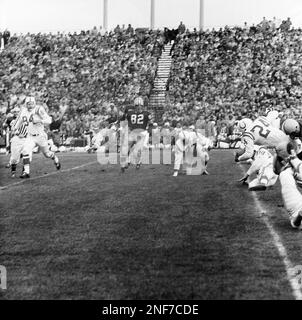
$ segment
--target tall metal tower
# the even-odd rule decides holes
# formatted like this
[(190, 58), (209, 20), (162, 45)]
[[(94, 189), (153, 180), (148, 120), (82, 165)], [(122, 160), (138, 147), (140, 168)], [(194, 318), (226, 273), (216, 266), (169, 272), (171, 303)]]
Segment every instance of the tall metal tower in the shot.
[(150, 17), (150, 29), (153, 30), (155, 26), (155, 0), (151, 0)]
[(200, 1), (199, 8), (199, 30), (203, 30), (204, 26), (204, 0), (198, 0)]
[(106, 32), (108, 28), (108, 0), (103, 0), (103, 28)]

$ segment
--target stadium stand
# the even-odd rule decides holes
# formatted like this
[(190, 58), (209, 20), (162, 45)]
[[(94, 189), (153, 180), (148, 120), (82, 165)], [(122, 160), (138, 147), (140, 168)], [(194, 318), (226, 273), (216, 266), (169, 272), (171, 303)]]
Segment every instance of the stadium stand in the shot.
[(206, 134), (214, 135), (210, 128), (214, 121), (216, 128), (216, 134), (220, 133), (222, 123), (226, 123), (228, 131), (232, 126), (235, 120), (243, 116), (255, 118), (268, 107), (272, 107), (281, 111), (290, 108), (296, 117), (301, 117), (302, 79), (302, 61), (301, 57), (302, 33), (301, 29), (291, 29), (290, 20), (283, 21), (279, 28), (271, 21), (264, 19), (259, 25), (250, 27), (241, 28), (237, 27), (201, 32), (186, 32), (178, 35), (174, 45), (172, 70), (168, 84), (168, 99), (167, 110), (164, 116), (166, 120), (173, 121), (177, 120), (194, 121), (198, 119), (196, 126), (205, 130)]
[[(152, 31), (145, 29), (133, 29), (130, 24), (126, 30), (118, 26), (111, 33), (102, 33), (96, 29), (74, 33), (10, 35), (6, 30), (5, 49), (1, 52), (0, 67), (0, 124), (14, 107), (21, 104), (26, 94), (33, 93), (39, 96), (39, 102), (47, 104), (50, 113), (55, 117), (64, 105), (68, 105), (68, 112), (63, 116), (60, 133), (64, 141), (69, 138), (83, 139), (92, 128), (97, 128), (99, 123), (108, 117), (113, 118), (140, 93), (148, 104), (149, 99), (156, 100), (155, 88), (160, 89), (163, 113), (159, 126), (168, 121), (174, 128), (179, 121), (192, 123), (208, 137), (232, 140), (235, 121), (245, 116), (255, 118), (267, 108), (272, 107), (301, 118), (302, 78), (302, 61), (301, 57), (302, 37), (302, 30), (292, 28), (290, 19), (284, 21), (279, 25), (264, 18), (257, 26), (229, 27), (198, 32), (195, 28), (191, 33), (182, 23), (176, 30)], [(157, 76), (158, 60), (165, 54), (163, 61), (168, 61), (167, 51), (163, 50), (165, 43), (172, 55), (172, 65), (161, 67), (171, 70), (166, 86), (166, 92), (155, 80)]]

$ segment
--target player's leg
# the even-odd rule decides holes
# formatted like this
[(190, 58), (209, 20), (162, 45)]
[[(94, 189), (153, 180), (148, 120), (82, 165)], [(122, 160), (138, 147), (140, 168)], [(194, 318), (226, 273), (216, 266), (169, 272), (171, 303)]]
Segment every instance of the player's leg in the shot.
[(288, 213), (290, 218), (291, 224), (295, 229), (301, 227), (302, 215), (302, 196), (297, 187), (297, 185), (294, 177), (294, 173), (292, 168), (288, 167), (280, 173), (279, 177), (281, 186), (281, 192), (284, 204), (285, 207)]
[(192, 175), (192, 167), (194, 162), (194, 165), (196, 161), (198, 162), (196, 158), (197, 158), (197, 152), (195, 148), (196, 148), (195, 144), (194, 146), (188, 146), (186, 150), (184, 158), (186, 160), (184, 161), (186, 165), (186, 174), (188, 175)]
[(267, 166), (264, 171), (264, 176), (265, 174), (268, 180), (267, 186), (270, 187), (274, 185), (277, 181), (279, 176), (275, 174), (273, 169), (273, 165), (272, 164), (268, 166)]
[(249, 183), (249, 190), (252, 191), (262, 191), (266, 190), (266, 188), (274, 185), (278, 179), (278, 175), (275, 174), (273, 170), (273, 165), (269, 165), (267, 166), (261, 167), (258, 174), (256, 178)]
[(205, 151), (201, 146), (197, 149), (201, 151), (198, 151), (199, 156), (201, 159), (201, 165), (203, 166), (201, 175), (209, 175), (209, 172), (207, 170), (207, 166), (210, 158), (208, 152), (206, 151)]
[(32, 154), (32, 152), (36, 145), (35, 139), (32, 137), (27, 137), (24, 142), (22, 153), (23, 163), (23, 172), (20, 178), (29, 178), (30, 176), (30, 165)]
[(136, 143), (139, 141), (140, 141), (139, 133), (134, 130), (130, 132), (128, 139), (128, 164), (132, 163), (133, 164), (137, 164), (138, 153), (140, 149), (139, 148), (139, 144)]
[(131, 138), (128, 129), (124, 129), (121, 133), (120, 138), (120, 158), (121, 172), (124, 172), (127, 167), (128, 167), (129, 159), (129, 154), (131, 149), (128, 147), (131, 147), (133, 143), (133, 141), (131, 141)]
[(141, 165), (142, 161), (142, 153), (145, 148), (148, 148), (147, 143), (147, 139), (149, 139), (149, 136), (147, 131), (145, 131), (138, 134), (136, 144), (135, 143), (133, 154), (134, 152), (134, 156), (136, 167), (136, 169), (139, 169)]
[(183, 150), (178, 146), (178, 142), (177, 140), (175, 147), (175, 152), (174, 167), (174, 171), (173, 176), (178, 176), (178, 175), (180, 168), (180, 167), (183, 162)]
[(258, 173), (256, 178), (249, 183), (249, 190), (252, 191), (262, 191), (266, 190), (269, 180), (269, 178), (266, 173), (265, 170), (265, 166), (261, 166)]
[(23, 147), (23, 138), (19, 138), (18, 136), (14, 136), (11, 140), (11, 156), (10, 160), (11, 166), (11, 176), (14, 178), (16, 175), (17, 164), (19, 163), (20, 159), (21, 152)]
[(46, 135), (39, 135), (37, 139), (37, 144), (45, 157), (48, 158), (52, 159), (57, 170), (60, 170), (61, 166), (60, 162), (58, 158), (53, 151), (50, 151)]

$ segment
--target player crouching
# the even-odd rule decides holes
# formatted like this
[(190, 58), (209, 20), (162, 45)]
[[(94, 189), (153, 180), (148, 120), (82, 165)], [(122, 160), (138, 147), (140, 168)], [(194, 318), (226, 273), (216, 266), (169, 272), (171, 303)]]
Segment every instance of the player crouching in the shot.
[(188, 127), (184, 125), (182, 130), (179, 132), (177, 137), (175, 137), (175, 150), (174, 171), (173, 175), (174, 177), (178, 176), (181, 165), (183, 166), (183, 170), (185, 171), (187, 175), (193, 175), (208, 174), (206, 168), (209, 158), (207, 151), (209, 147), (210, 141), (195, 131), (195, 127), (192, 125)]
[(268, 187), (273, 186), (276, 182), (279, 176), (274, 173), (274, 157), (269, 150), (263, 147), (254, 146), (255, 150), (254, 149), (254, 154), (252, 158), (252, 162), (250, 167), (243, 177), (238, 181), (246, 183), (251, 175), (256, 173), (257, 177), (252, 180), (248, 183), (248, 189), (251, 191), (264, 191)]

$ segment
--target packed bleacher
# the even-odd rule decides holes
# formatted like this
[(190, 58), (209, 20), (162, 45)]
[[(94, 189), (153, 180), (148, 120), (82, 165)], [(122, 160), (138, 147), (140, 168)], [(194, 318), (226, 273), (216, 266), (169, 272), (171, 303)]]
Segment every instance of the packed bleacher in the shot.
[(16, 106), (21, 106), (26, 95), (33, 94), (37, 97), (38, 103), (45, 103), (53, 119), (58, 119), (61, 110), (69, 106), (58, 128), (62, 142), (69, 138), (84, 138), (86, 133), (93, 128), (98, 128), (100, 123), (107, 118), (115, 119), (122, 110), (138, 95), (143, 96), (147, 107), (156, 74), (157, 60), (165, 43), (172, 41), (173, 63), (167, 87), (167, 101), (160, 126), (168, 122), (170, 127), (176, 127), (179, 122), (194, 124), (196, 128), (202, 130), (206, 136), (216, 140), (223, 136), (225, 140), (237, 135), (233, 132), (235, 121), (246, 116), (253, 119), (270, 107), (301, 118), (302, 80), (302, 30), (292, 28), (290, 19), (278, 23), (274, 20), (269, 21), (264, 18), (257, 26), (227, 27), (218, 30), (188, 31), (182, 23), (177, 30), (152, 31), (145, 29), (134, 30), (130, 25), (126, 28), (118, 26), (111, 33), (104, 33), (96, 29), (77, 33), (37, 34), (11, 35), (6, 32), (5, 47), (0, 54), (0, 123), (3, 124), (6, 117), (12, 113)]
[[(195, 127), (204, 129), (207, 135), (217, 136), (224, 125), (231, 130), (235, 120), (246, 116), (253, 119), (270, 107), (274, 108), (280, 111), (291, 112), (297, 117), (301, 117), (302, 97), (302, 29), (292, 29), (290, 18), (279, 24), (274, 20), (269, 21), (264, 18), (262, 22), (255, 26), (234, 27), (202, 32), (191, 32), (187, 31), (178, 35), (174, 45), (173, 55), (174, 61), (168, 84), (168, 94), (169, 102), (164, 115), (165, 120), (175, 121), (183, 120), (197, 123)], [(233, 132), (229, 132), (230, 137)]]
[(64, 105), (68, 105), (68, 111), (64, 117), (61, 130), (67, 137), (81, 137), (89, 127), (96, 125), (113, 112), (120, 111), (139, 94), (147, 100), (151, 91), (157, 67), (157, 59), (160, 55), (163, 43), (162, 31), (134, 30), (129, 24), (128, 28), (117, 27), (113, 32), (102, 34), (97, 28), (79, 33), (35, 34), (27, 34), (19, 36), (12, 35), (1, 54), (0, 65), (0, 123), (3, 122), (3, 118), (23, 102), (26, 95), (33, 93), (39, 103), (46, 103), (49, 113), (56, 116)]

